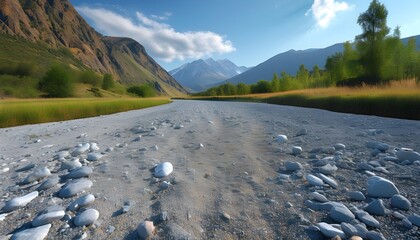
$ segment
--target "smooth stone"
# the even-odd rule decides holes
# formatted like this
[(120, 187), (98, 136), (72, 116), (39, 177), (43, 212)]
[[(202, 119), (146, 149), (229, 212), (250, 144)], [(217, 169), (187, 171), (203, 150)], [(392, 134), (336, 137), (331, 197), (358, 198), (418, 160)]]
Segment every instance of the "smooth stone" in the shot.
[(69, 211), (76, 211), (80, 208), (88, 205), (92, 203), (95, 199), (94, 195), (90, 194), (87, 194), (80, 197), (71, 203), (70, 204), (68, 208)]
[(335, 150), (345, 150), (346, 146), (345, 145), (341, 143), (338, 143), (334, 145)]
[(354, 214), (346, 207), (344, 206), (333, 206), (330, 211), (329, 216), (335, 221), (339, 223), (346, 222), (348, 223), (354, 220), (355, 218)]
[(377, 175), (373, 172), (369, 171), (364, 171), (366, 175), (367, 174), (369, 176), (375, 176)]
[(61, 210), (62, 211), (56, 211), (43, 214), (40, 215), (35, 218), (32, 222), (32, 226), (35, 227), (36, 227), (50, 223), (51, 223), (56, 220), (58, 220), (64, 217), (65, 213), (65, 212)]
[(309, 175), (306, 175), (306, 178), (309, 184), (315, 186), (324, 186), (324, 184), (323, 180), (311, 174), (307, 174)]
[(368, 233), (366, 235), (367, 238), (371, 240), (386, 240), (386, 238), (382, 235), (383, 234), (375, 231), (368, 231)]
[(61, 152), (57, 153), (56, 158), (61, 161), (70, 156), (70, 153), (67, 151), (59, 151)]
[(377, 197), (390, 198), (394, 195), (399, 193), (399, 192), (395, 185), (390, 181), (384, 178), (377, 176), (373, 176), (368, 178), (367, 185), (367, 192), (369, 196), (373, 197)]
[(360, 162), (357, 166), (359, 169), (369, 171), (373, 171), (374, 169), (374, 167), (367, 163), (363, 162), (361, 164)]
[(303, 128), (304, 129), (300, 129), (296, 134), (296, 136), (302, 136), (307, 134), (307, 129)]
[(63, 170), (72, 170), (76, 168), (82, 167), (82, 165), (79, 160), (71, 160), (69, 161), (65, 161), (61, 163), (61, 165), (60, 169)]
[(34, 163), (30, 163), (26, 165), (19, 168), (14, 171), (16, 172), (21, 172), (26, 171), (35, 167), (36, 165)]
[(51, 188), (55, 186), (59, 183), (59, 177), (56, 175), (52, 175), (41, 183), (40, 185), (36, 190), (40, 191), (42, 190), (46, 190)]
[(51, 227), (51, 224), (47, 224), (38, 227), (26, 229), (20, 232), (14, 233), (11, 238), (11, 240), (29, 240), (27, 239), (36, 240), (42, 240), (46, 238)]
[(286, 171), (294, 171), (299, 170), (303, 168), (301, 164), (298, 162), (286, 161), (285, 166)]
[(90, 151), (96, 151), (100, 150), (100, 149), (97, 144), (98, 143), (90, 143)]
[(404, 216), (404, 215), (396, 211), (394, 211), (393, 213), (392, 211), (392, 216), (396, 218), (401, 220), (407, 217)]
[(352, 225), (350, 223), (342, 222), (340, 225), (343, 232), (348, 236), (353, 236), (357, 235), (358, 232), (356, 228)]
[(46, 167), (41, 167), (37, 169), (32, 173), (25, 178), (22, 182), (22, 184), (28, 184), (34, 182), (38, 180), (46, 177), (50, 175), (51, 174), (50, 170)]
[(286, 135), (279, 135), (276, 137), (276, 141), (281, 144), (284, 143), (285, 143), (289, 140), (288, 139)]
[(99, 153), (89, 153), (87, 156), (87, 160), (90, 161), (97, 161), (103, 157), (103, 155)]
[(363, 238), (359, 236), (353, 236), (348, 239), (350, 240), (363, 240)]
[(322, 234), (327, 237), (331, 238), (337, 236), (337, 235), (342, 238), (345, 238), (345, 236), (344, 232), (336, 228), (329, 224), (324, 222), (321, 222), (316, 224), (319, 228)]
[(322, 153), (329, 154), (334, 154), (335, 152), (335, 148), (333, 147), (322, 147), (321, 150)]
[(90, 146), (90, 144), (88, 143), (84, 143), (86, 144), (82, 144), (74, 149), (71, 154), (74, 158), (75, 157), (79, 155), (82, 154), (88, 150), (89, 150)]
[(324, 174), (329, 175), (331, 175), (335, 173), (338, 169), (335, 165), (332, 165), (328, 163), (328, 164), (325, 165), (319, 168), (319, 171)]
[(75, 169), (65, 176), (66, 179), (76, 179), (90, 176), (93, 172), (92, 168), (87, 166), (82, 166), (82, 167)]
[(173, 169), (173, 165), (172, 164), (168, 162), (164, 162), (164, 163), (159, 164), (155, 167), (154, 172), (154, 176), (158, 178), (162, 178), (168, 176), (171, 172), (172, 174)]
[(34, 191), (30, 193), (23, 196), (14, 198), (7, 202), (6, 203), (4, 207), (2, 208), (2, 212), (7, 213), (11, 212), (21, 207), (23, 207), (25, 206), (31, 201), (39, 195), (38, 191)]
[(405, 219), (401, 219), (403, 220), (401, 221), (404, 227), (408, 229), (412, 229), (413, 227), (413, 225), (407, 218), (403, 218)]
[(344, 206), (343, 204), (339, 202), (335, 202), (331, 201), (324, 203), (314, 202), (310, 200), (305, 200), (304, 203), (306, 207), (313, 209), (311, 210), (320, 211), (330, 211), (332, 207), (337, 206)]
[(396, 157), (401, 161), (408, 160), (412, 163), (415, 161), (416, 161), (420, 160), (420, 154), (412, 149), (406, 148), (400, 148), (396, 153)]
[(418, 227), (420, 227), (420, 215), (414, 214), (407, 217), (407, 218), (410, 222)]
[(377, 149), (384, 152), (388, 150), (389, 149), (389, 145), (388, 144), (374, 141), (370, 141), (365, 143), (367, 144), (364, 146), (368, 147), (366, 148)]
[(97, 210), (93, 209), (87, 209), (75, 217), (74, 222), (75, 225), (78, 226), (88, 226), (94, 223), (99, 217), (99, 213)]
[(337, 188), (338, 187), (338, 183), (333, 179), (330, 177), (323, 175), (325, 174), (319, 173), (318, 172), (318, 176), (326, 183), (333, 188)]
[(358, 201), (362, 201), (366, 200), (366, 198), (362, 192), (358, 191), (350, 191), (352, 192), (348, 192), (348, 196), (349, 196), (351, 200)]
[(168, 222), (163, 228), (163, 230), (165, 234), (165, 239), (172, 239), (183, 240), (196, 239), (200, 239), (198, 238), (197, 238), (188, 232), (179, 225), (173, 222)]
[(144, 221), (140, 223), (137, 228), (137, 233), (141, 239), (146, 239), (153, 235), (154, 233), (155, 228), (152, 221)]
[(380, 223), (372, 216), (369, 213), (362, 210), (358, 210), (357, 212), (356, 210), (356, 216), (360, 221), (364, 223), (368, 226), (378, 228), (380, 227)]
[(353, 225), (357, 230), (358, 231), (357, 236), (359, 236), (363, 238), (366, 238), (366, 235), (368, 231), (366, 227), (362, 224), (357, 224)]
[(377, 215), (381, 216), (386, 214), (386, 209), (383, 203), (383, 200), (381, 199), (377, 199), (368, 204), (369, 205), (365, 207), (365, 210), (369, 213), (373, 215)]
[(408, 210), (410, 209), (411, 205), (410, 201), (402, 195), (397, 194), (391, 197), (391, 207), (396, 208), (407, 211)]
[(68, 183), (62, 187), (62, 188), (59, 192), (59, 197), (68, 198), (77, 195), (77, 194), (89, 189), (93, 184), (93, 182), (92, 181), (88, 179), (82, 178), (83, 179), (79, 179), (73, 180)]
[(311, 192), (309, 195), (309, 197), (315, 200), (323, 203), (328, 202), (330, 201), (323, 195), (317, 192)]
[(293, 155), (297, 155), (301, 154), (303, 150), (302, 151), (302, 147), (297, 146), (293, 146), (292, 149), (292, 153)]

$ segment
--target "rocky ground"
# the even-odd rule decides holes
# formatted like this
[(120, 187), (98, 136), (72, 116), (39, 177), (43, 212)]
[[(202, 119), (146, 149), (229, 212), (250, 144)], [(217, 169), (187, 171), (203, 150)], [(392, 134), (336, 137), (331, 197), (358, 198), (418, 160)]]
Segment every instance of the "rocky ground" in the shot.
[(320, 110), (252, 103), (208, 102), (202, 101), (176, 101), (171, 104), (154, 108), (87, 119), (0, 129), (0, 239), (133, 239), (145, 238), (160, 239), (327, 239), (338, 236), (343, 240), (357, 235), (367, 239), (420, 239), (419, 226), (420, 203), (419, 199), (420, 167), (420, 155), (414, 151), (420, 151), (420, 122), (331, 112)]

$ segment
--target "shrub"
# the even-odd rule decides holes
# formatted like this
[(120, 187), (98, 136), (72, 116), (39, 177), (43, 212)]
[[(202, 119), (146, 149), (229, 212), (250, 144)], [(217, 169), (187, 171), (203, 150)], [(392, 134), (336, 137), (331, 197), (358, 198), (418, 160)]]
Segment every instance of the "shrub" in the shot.
[(103, 78), (102, 85), (102, 89), (107, 90), (112, 89), (110, 88), (114, 88), (115, 85), (113, 79), (113, 75), (109, 74), (105, 74)]
[(149, 84), (145, 84), (143, 85), (138, 85), (132, 86), (127, 89), (127, 92), (134, 94), (141, 97), (153, 97), (157, 95), (156, 91), (153, 86), (154, 85)]
[(101, 81), (100, 76), (97, 75), (94, 71), (90, 70), (85, 70), (87, 71), (82, 72), (79, 78), (79, 82), (92, 85), (93, 86), (97, 87), (101, 85)]
[(74, 89), (73, 83), (67, 70), (62, 66), (58, 65), (54, 65), (49, 69), (44, 77), (39, 84), (40, 90), (46, 92), (49, 97), (72, 97)]

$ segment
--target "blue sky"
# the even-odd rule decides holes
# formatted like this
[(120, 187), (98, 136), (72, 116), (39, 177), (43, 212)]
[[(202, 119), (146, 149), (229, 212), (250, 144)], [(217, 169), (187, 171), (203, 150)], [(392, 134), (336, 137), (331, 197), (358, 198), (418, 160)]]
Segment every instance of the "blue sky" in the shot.
[[(209, 0), (101, 0), (70, 0), (82, 16), (99, 32), (105, 35), (130, 37), (141, 43), (152, 57), (168, 71), (188, 62), (201, 58), (229, 59), (241, 66), (254, 66), (279, 53), (292, 49), (323, 48), (338, 42), (353, 41), (355, 36), (362, 32), (357, 22), (357, 17), (368, 8), (370, 1), (366, 0)], [(401, 27), (402, 37), (420, 34), (420, 16), (418, 12), (420, 5), (420, 0), (380, 0), (388, 10), (388, 26), (394, 29), (397, 25)]]

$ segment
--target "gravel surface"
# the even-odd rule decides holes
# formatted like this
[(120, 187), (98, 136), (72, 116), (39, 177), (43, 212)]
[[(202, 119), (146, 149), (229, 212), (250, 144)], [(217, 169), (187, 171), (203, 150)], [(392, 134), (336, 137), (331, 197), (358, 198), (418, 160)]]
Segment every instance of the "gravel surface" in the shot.
[[(32, 222), (39, 215), (57, 211), (41, 218), (51, 222), (51, 227), (44, 224), (40, 236), (48, 231), (47, 239), (138, 239), (140, 235), (158, 239), (328, 239), (334, 234), (349, 237), (347, 229), (356, 230), (367, 239), (383, 235), (386, 239), (420, 239), (418, 222), (420, 211), (419, 201), (420, 164), (415, 151), (420, 151), (420, 121), (414, 121), (329, 112), (322, 110), (253, 103), (190, 101), (175, 101), (169, 105), (86, 119), (0, 129), (0, 209), (12, 203), (14, 210), (8, 213), (0, 210), (0, 239), (7, 239), (17, 232), (33, 229)], [(369, 213), (373, 207), (365, 208), (377, 199), (381, 199), (380, 209), (382, 216)], [(93, 194), (83, 207), (74, 206), (74, 201), (87, 194)], [(373, 196), (375, 192), (403, 195), (394, 197), (392, 208), (390, 197)], [(364, 223), (358, 216), (380, 224), (379, 228)], [(60, 189), (70, 188), (72, 194), (60, 197)], [(12, 199), (36, 192), (33, 199)], [(65, 209), (65, 217), (58, 219), (48, 216), (58, 216)], [(373, 185), (369, 186), (372, 197), (368, 192), (368, 178)], [(37, 188), (47, 179), (49, 183)], [(399, 210), (398, 205), (409, 210)]]

